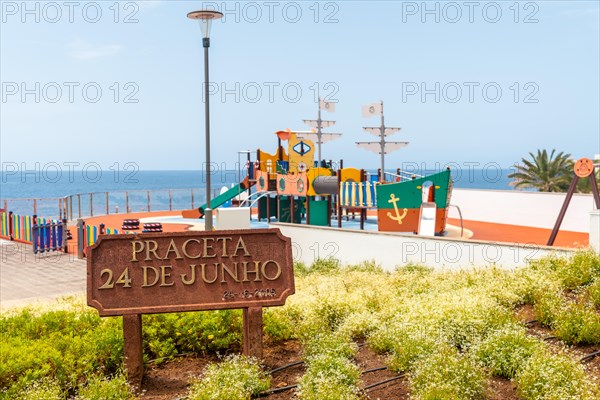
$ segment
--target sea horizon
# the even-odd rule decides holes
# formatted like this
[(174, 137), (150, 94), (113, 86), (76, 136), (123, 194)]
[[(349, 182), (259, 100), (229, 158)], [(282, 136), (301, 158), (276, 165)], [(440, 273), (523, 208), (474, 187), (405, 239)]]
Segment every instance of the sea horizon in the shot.
[[(0, 173), (0, 182), (2, 187), (0, 191), (0, 199), (47, 198), (57, 198), (80, 194), (125, 191), (137, 191), (179, 189), (202, 189), (206, 187), (206, 177), (204, 171), (194, 170), (146, 170), (124, 171), (102, 170), (85, 171), (81, 170), (72, 170), (68, 171), (46, 171), (4, 172)], [(514, 171), (514, 168), (472, 168), (451, 170), (455, 188), (483, 189), (496, 190), (516, 190), (511, 184), (513, 180), (507, 176)], [(234, 170), (224, 170), (214, 172), (211, 177), (211, 186), (213, 190), (237, 183), (245, 177), (245, 172)], [(433, 170), (404, 170), (409, 174), (426, 175), (444, 170), (441, 168)], [(377, 169), (367, 169), (368, 174), (377, 174)], [(395, 170), (386, 170), (390, 172)]]

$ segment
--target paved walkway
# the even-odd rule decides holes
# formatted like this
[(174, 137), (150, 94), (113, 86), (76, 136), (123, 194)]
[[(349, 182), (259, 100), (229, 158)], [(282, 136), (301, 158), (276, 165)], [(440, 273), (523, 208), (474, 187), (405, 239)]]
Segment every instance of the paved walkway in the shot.
[(31, 246), (4, 240), (0, 240), (0, 308), (4, 309), (10, 307), (23, 305), (38, 301), (46, 301), (67, 295), (85, 293), (86, 285), (86, 260), (78, 260), (74, 254), (57, 253), (40, 255), (33, 254)]

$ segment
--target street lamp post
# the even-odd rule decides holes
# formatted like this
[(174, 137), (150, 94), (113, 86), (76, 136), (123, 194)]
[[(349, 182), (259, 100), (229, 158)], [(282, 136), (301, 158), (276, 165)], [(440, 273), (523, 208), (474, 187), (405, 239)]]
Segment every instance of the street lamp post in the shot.
[(186, 17), (198, 21), (203, 35), (204, 59), (204, 72), (205, 116), (205, 141), (206, 163), (205, 167), (206, 175), (206, 207), (204, 211), (205, 221), (205, 230), (209, 231), (213, 231), (213, 222), (211, 204), (211, 179), (210, 140), (210, 126), (209, 103), (209, 71), (208, 52), (210, 45), (210, 30), (213, 20), (222, 18), (223, 14), (217, 11), (207, 10), (201, 10), (188, 13)]

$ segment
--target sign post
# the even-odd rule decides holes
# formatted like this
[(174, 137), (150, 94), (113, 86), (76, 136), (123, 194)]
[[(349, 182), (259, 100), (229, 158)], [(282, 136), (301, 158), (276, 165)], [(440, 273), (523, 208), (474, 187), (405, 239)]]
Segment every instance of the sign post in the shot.
[(279, 306), (284, 305), (287, 297), (295, 292), (292, 260), (291, 239), (283, 236), (277, 228), (204, 232), (156, 233), (100, 236), (96, 244), (88, 248), (87, 271), (87, 301), (89, 306), (96, 308), (101, 316), (123, 316), (123, 324), (125, 365), (131, 383), (139, 388), (143, 375), (142, 330), (142, 314), (243, 308), (243, 350), (246, 355), (262, 358), (262, 307)]
[(262, 307), (249, 307), (243, 309), (243, 353), (248, 356), (254, 356), (252, 357), (262, 358), (263, 353), (262, 344)]
[(135, 314), (131, 315), (123, 315), (124, 354), (124, 360), (125, 368), (127, 371), (129, 380), (135, 387), (139, 388), (143, 377), (143, 351), (142, 328), (142, 323), (141, 314)]

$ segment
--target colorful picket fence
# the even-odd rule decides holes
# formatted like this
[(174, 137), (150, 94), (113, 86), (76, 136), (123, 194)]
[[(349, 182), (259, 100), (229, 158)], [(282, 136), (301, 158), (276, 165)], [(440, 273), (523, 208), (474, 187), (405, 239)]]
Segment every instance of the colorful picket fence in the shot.
[(13, 225), (12, 236), (14, 240), (31, 243), (32, 241), (32, 228), (33, 216), (24, 216), (12, 214), (13, 221)]
[(96, 242), (99, 231), (99, 227), (91, 225), (86, 225), (85, 228), (85, 240), (86, 246), (91, 246)]
[(2, 212), (0, 216), (0, 237), (11, 240), (28, 243), (32, 243), (32, 230), (33, 218), (32, 216), (28, 216), (13, 214), (9, 212)]
[(53, 251), (62, 251), (66, 246), (66, 232), (62, 222), (58, 220), (52, 220), (41, 218), (41, 223), (38, 219), (39, 223), (32, 226), (32, 242), (34, 254)]
[(65, 248), (66, 244), (65, 228), (61, 220), (57, 220), (48, 218), (33, 216), (14, 214), (5, 210), (0, 213), (0, 237), (3, 238), (33, 245), (33, 252), (61, 251)]
[(9, 223), (9, 217), (8, 212), (1, 212), (0, 215), (0, 237), (6, 238), (8, 239), (10, 238)]
[(104, 229), (104, 234), (108, 235), (119, 234), (119, 230), (115, 228), (103, 228), (103, 226), (85, 225), (85, 240), (84, 242), (86, 246), (91, 246), (95, 244), (98, 238), (98, 234), (102, 234), (102, 229)]

